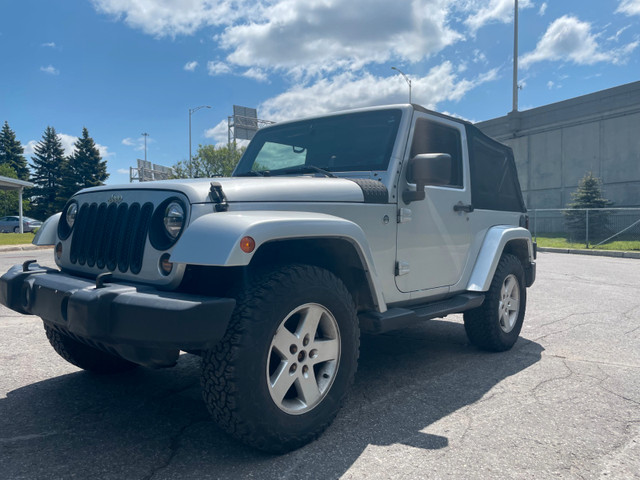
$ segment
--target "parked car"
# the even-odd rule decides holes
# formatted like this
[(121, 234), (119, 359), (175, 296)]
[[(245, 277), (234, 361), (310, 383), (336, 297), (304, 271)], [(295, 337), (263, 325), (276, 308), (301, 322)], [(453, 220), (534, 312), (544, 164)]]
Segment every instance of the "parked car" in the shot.
[[(11, 232), (18, 233), (20, 232), (20, 224), (18, 216), (6, 216), (0, 218), (0, 232), (3, 233)], [(31, 218), (23, 216), (23, 232), (32, 232), (34, 231), (42, 226), (42, 222), (38, 220)]]

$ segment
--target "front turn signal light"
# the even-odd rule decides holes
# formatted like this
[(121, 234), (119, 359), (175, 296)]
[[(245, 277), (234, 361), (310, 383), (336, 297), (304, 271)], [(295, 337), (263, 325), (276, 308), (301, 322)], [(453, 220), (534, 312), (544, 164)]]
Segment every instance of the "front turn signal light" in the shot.
[(248, 253), (252, 253), (255, 249), (256, 244), (254, 239), (250, 236), (246, 236), (241, 239), (240, 243), (240, 247), (243, 252)]

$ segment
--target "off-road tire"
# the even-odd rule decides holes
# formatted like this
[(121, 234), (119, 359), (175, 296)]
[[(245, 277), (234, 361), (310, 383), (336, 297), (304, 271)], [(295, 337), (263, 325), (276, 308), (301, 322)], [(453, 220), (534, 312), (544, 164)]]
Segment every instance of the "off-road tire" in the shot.
[(96, 374), (110, 374), (121, 373), (137, 367), (138, 365), (124, 359), (87, 345), (57, 331), (45, 323), (44, 328), (48, 339), (51, 345), (58, 354), (64, 359), (70, 363), (80, 368)]
[[(269, 273), (258, 275), (237, 296), (237, 305), (225, 336), (214, 349), (203, 352), (201, 380), (204, 400), (215, 421), (227, 432), (242, 442), (258, 449), (274, 453), (282, 453), (296, 449), (317, 438), (335, 418), (354, 379), (359, 352), (359, 329), (353, 299), (341, 280), (328, 271), (314, 266), (296, 264), (282, 267)], [(275, 341), (284, 334), (279, 328), (289, 324), (284, 319), (296, 320), (291, 314), (305, 308), (324, 312), (320, 324), (329, 317), (329, 324), (337, 334), (339, 345), (339, 359), (331, 377), (331, 382), (314, 406), (288, 411), (282, 409), (289, 400), (277, 402), (272, 396), (274, 389), (268, 370), (273, 361)], [(319, 327), (313, 338), (320, 339), (321, 331)], [(310, 360), (313, 353), (310, 349), (306, 354)], [(313, 381), (321, 377), (313, 375)], [(299, 368), (304, 368), (302, 361)]]
[[(504, 254), (500, 260), (483, 304), (479, 307), (464, 313), (464, 325), (469, 341), (474, 345), (485, 350), (497, 352), (509, 350), (516, 343), (522, 327), (526, 308), (526, 291), (523, 267), (518, 258), (510, 254)], [(512, 308), (511, 322), (505, 321), (505, 315), (501, 313), (501, 308), (507, 309)], [(510, 307), (505, 303), (513, 302), (516, 296), (519, 305)], [(512, 288), (512, 294), (507, 293), (508, 288)]]

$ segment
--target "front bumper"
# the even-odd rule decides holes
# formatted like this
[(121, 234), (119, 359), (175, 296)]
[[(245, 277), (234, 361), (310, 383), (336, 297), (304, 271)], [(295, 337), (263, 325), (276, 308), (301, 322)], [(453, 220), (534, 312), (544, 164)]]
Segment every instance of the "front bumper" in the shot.
[(34, 264), (13, 266), (0, 280), (0, 303), (16, 311), (39, 316), (47, 323), (72, 336), (109, 346), (130, 359), (143, 363), (150, 363), (131, 357), (136, 355), (125, 353), (135, 350), (200, 350), (212, 347), (223, 337), (235, 305), (235, 300), (231, 298), (218, 298), (174, 292), (160, 291), (152, 287), (128, 284), (110, 283), (97, 287), (95, 281), (66, 274), (59, 271)]

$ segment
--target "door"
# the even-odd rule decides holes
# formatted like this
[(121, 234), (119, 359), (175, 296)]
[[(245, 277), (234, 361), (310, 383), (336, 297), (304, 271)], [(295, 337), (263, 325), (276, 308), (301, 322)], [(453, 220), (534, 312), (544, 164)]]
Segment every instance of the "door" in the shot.
[[(396, 285), (401, 292), (410, 292), (451, 286), (457, 283), (463, 275), (468, 259), (471, 240), (469, 217), (472, 213), (470, 190), (468, 180), (468, 167), (466, 147), (466, 134), (463, 126), (447, 120), (418, 113), (414, 125), (410, 151), (406, 154), (405, 163), (419, 153), (445, 153), (450, 155), (452, 160), (450, 184), (442, 186), (425, 186), (426, 199), (404, 204), (401, 198), (399, 204), (400, 210), (397, 237)], [(401, 191), (409, 187), (404, 174), (399, 183)]]

